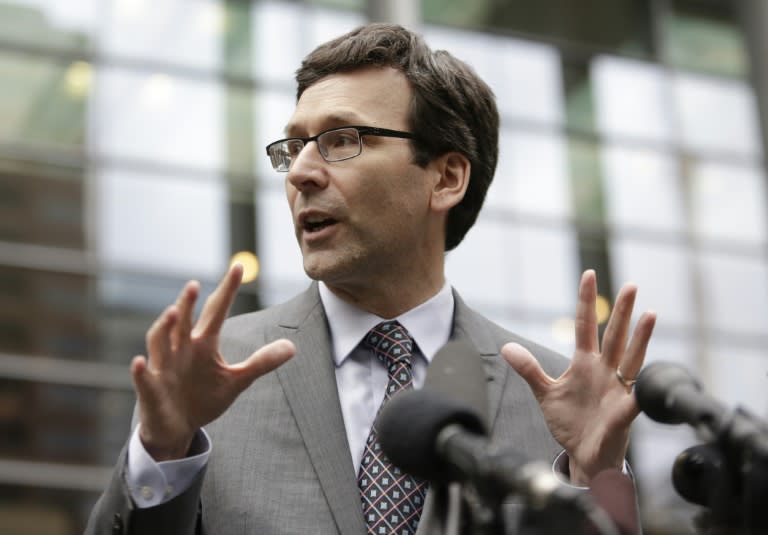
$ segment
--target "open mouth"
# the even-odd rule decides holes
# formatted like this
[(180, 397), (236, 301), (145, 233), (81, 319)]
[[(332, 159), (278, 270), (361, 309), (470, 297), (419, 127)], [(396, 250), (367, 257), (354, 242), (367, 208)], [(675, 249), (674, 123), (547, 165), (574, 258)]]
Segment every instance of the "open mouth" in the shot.
[(308, 220), (304, 222), (304, 231), (311, 233), (317, 232), (323, 229), (336, 223), (337, 221), (333, 219), (327, 218), (329, 219), (315, 220)]

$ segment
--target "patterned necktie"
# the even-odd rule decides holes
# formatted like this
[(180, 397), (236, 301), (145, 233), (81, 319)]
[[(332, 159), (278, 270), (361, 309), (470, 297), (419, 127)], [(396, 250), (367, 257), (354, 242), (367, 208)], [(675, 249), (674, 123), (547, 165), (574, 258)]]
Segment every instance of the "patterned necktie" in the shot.
[[(367, 440), (358, 476), (358, 483), (361, 493), (363, 512), (369, 535), (414, 535), (421, 513), (427, 489), (426, 482), (417, 479), (394, 466), (382, 452), (374, 422)], [(412, 339), (406, 330), (396, 321), (388, 321), (379, 324), (368, 333), (364, 341), (365, 345), (373, 350), (378, 359), (387, 367), (389, 377), (382, 406), (396, 393), (402, 390), (412, 388)]]

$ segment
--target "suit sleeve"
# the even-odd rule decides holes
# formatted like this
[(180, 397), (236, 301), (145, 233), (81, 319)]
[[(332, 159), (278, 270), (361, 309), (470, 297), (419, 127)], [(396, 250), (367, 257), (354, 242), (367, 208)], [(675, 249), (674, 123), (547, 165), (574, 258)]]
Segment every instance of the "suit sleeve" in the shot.
[(93, 508), (84, 535), (159, 535), (171, 533), (181, 535), (204, 535), (201, 526), (201, 515), (200, 494), (205, 471), (204, 467), (195, 478), (187, 490), (169, 501), (157, 506), (143, 509), (137, 508), (130, 496), (130, 491), (124, 477), (124, 472), (127, 460), (127, 445), (121, 453), (111, 479), (106, 489)]

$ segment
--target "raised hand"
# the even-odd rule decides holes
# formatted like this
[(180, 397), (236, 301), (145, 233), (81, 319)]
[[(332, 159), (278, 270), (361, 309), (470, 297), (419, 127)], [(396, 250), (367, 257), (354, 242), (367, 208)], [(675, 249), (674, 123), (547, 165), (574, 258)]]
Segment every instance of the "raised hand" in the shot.
[(519, 344), (509, 343), (502, 348), (502, 354), (511, 366), (527, 381), (539, 403), (551, 432), (568, 454), (571, 482), (587, 485), (592, 476), (606, 468), (621, 467), (628, 445), (630, 425), (639, 412), (632, 390), (631, 382), (640, 370), (656, 318), (654, 312), (646, 312), (639, 318), (628, 345), (629, 328), (637, 287), (631, 284), (623, 286), (617, 296), (614, 308), (603, 336), (602, 351), (599, 342), (596, 308), (597, 287), (595, 272), (589, 269), (581, 277), (575, 325), (575, 352), (569, 368), (557, 379), (548, 376), (530, 352)]
[(219, 352), (219, 333), (242, 279), (242, 267), (236, 263), (227, 273), (205, 303), (197, 322), (193, 324), (194, 305), (199, 293), (199, 283), (192, 281), (187, 283), (174, 304), (164, 310), (147, 332), (146, 341), (149, 358), (138, 356), (132, 360), (131, 372), (138, 399), (140, 423), (139, 435), (147, 452), (157, 461), (182, 458), (186, 455), (197, 430), (217, 418), (233, 403), (237, 396), (258, 377), (272, 370), (293, 356), (295, 349), (289, 340), (278, 340), (262, 347), (241, 363), (229, 365)]

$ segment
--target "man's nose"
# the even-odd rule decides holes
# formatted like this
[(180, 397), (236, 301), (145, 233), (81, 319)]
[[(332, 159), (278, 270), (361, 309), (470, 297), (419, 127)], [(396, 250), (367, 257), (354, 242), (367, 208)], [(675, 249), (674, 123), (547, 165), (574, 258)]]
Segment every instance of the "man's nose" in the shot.
[(309, 141), (301, 150), (293, 160), (288, 172), (287, 180), (298, 190), (303, 191), (309, 188), (316, 188), (321, 189), (327, 186), (327, 163), (321, 155), (316, 141)]

